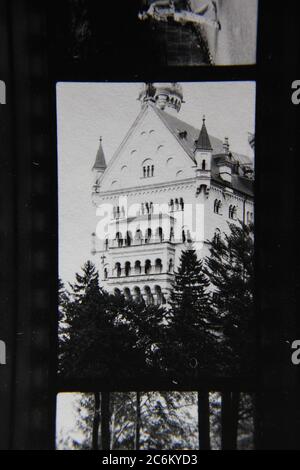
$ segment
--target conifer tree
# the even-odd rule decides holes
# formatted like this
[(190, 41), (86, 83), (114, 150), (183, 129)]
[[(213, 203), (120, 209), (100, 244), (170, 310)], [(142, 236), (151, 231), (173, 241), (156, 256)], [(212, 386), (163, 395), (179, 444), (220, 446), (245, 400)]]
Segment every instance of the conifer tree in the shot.
[(207, 274), (215, 290), (214, 301), (214, 308), (222, 324), (221, 328), (223, 340), (223, 368), (225, 373), (242, 377), (247, 377), (254, 372), (256, 334), (254, 312), (254, 242), (253, 225), (246, 225), (241, 222), (237, 224), (229, 224), (230, 232), (220, 237), (215, 237), (210, 243), (210, 256), (206, 258)]
[(214, 333), (214, 321), (210, 298), (208, 290), (209, 282), (203, 270), (202, 261), (198, 259), (195, 249), (189, 249), (182, 252), (179, 268), (176, 272), (170, 299), (171, 308), (168, 314), (168, 325), (166, 343), (166, 361), (169, 374), (177, 381), (185, 380), (189, 378), (194, 380), (207, 374), (211, 375), (215, 373), (216, 356), (216, 339)]

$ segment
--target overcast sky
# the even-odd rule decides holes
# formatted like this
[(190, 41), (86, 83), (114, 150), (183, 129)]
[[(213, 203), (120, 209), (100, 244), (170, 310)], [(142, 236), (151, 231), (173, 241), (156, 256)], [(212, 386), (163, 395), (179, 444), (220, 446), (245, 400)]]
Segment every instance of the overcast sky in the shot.
[[(59, 194), (59, 268), (60, 276), (64, 282), (73, 282), (75, 274), (88, 259), (97, 262), (91, 254), (91, 233), (95, 231), (97, 220), (94, 207), (91, 202), (92, 175), (91, 171), (99, 144), (99, 137), (102, 136), (105, 155), (108, 162), (137, 116), (140, 110), (140, 103), (137, 99), (141, 83), (58, 83), (57, 89), (58, 162)], [(254, 132), (255, 124), (255, 82), (215, 82), (213, 83), (183, 83), (184, 103), (178, 115), (179, 118), (199, 128), (202, 122), (202, 115), (206, 114), (206, 124), (209, 133), (223, 140), (226, 135), (230, 138), (231, 150), (251, 156), (251, 150), (248, 143), (248, 132)]]

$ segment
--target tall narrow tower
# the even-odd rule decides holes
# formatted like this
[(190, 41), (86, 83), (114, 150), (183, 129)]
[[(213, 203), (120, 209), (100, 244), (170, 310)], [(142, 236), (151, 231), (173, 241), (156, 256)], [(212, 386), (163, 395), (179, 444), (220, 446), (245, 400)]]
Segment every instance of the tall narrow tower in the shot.
[(211, 171), (212, 151), (213, 151), (209, 136), (207, 131), (206, 124), (206, 120), (204, 115), (203, 117), (202, 128), (201, 128), (199, 136), (195, 143), (194, 156), (197, 165), (196, 169), (196, 173), (197, 195), (201, 193), (207, 195), (210, 188), (211, 178)]
[(95, 162), (92, 168), (93, 176), (93, 192), (99, 192), (100, 188), (101, 182), (102, 177), (105, 171), (107, 166), (106, 165), (105, 157), (102, 144), (102, 137), (100, 137), (100, 141), (98, 150), (96, 156)]

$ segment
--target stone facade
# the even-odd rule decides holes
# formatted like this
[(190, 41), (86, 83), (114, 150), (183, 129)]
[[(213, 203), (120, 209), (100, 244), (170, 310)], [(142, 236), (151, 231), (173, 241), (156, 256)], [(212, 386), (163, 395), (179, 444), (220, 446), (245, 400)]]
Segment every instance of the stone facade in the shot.
[(141, 111), (106, 168), (101, 141), (93, 169), (94, 181), (92, 196), (93, 202), (105, 215), (107, 224), (104, 230), (97, 231), (94, 250), (99, 260), (101, 282), (108, 291), (118, 290), (127, 296), (150, 303), (163, 303), (167, 302), (176, 267), (182, 250), (193, 241), (200, 257), (207, 255), (207, 241), (217, 234), (228, 231), (228, 222), (241, 220), (245, 222), (253, 222), (253, 161), (248, 157), (230, 152), (228, 138), (223, 142), (208, 134), (204, 118), (200, 131), (177, 118), (183, 98), (181, 87), (176, 84), (149, 84), (144, 86), (139, 98), (141, 102)]

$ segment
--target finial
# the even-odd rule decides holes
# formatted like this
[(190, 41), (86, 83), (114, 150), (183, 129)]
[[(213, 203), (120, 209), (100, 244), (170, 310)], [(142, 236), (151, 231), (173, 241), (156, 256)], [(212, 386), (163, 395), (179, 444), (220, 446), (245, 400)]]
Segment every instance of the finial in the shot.
[(205, 113), (203, 116), (203, 124), (205, 124), (206, 118)]
[(99, 139), (100, 142), (102, 142), (102, 134)]

